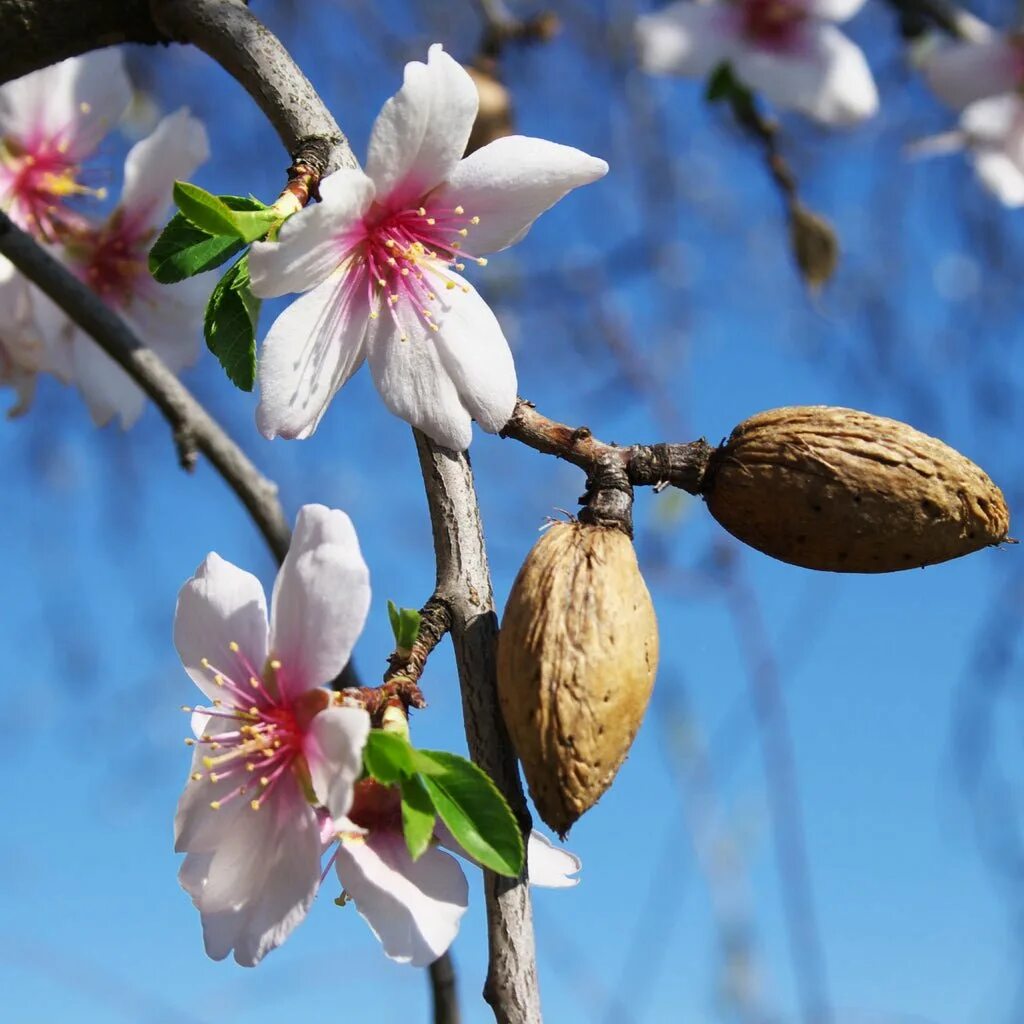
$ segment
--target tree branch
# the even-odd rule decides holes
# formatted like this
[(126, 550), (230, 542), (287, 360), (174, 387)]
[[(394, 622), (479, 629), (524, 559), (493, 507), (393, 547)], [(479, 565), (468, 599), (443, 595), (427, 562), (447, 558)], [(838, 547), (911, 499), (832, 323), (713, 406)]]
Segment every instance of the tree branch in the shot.
[[(437, 570), (436, 594), (451, 608), (451, 632), (459, 673), (466, 735), (471, 757), (492, 778), (516, 815), (525, 837), (532, 823), (520, 783), (516, 758), (498, 704), (496, 686), (496, 649), (498, 628), (486, 551), (472, 473), (467, 455), (438, 447), (422, 433), (414, 430), (432, 526)], [(498, 1024), (541, 1024), (541, 1013), (536, 970), (531, 904), (525, 871), (518, 879), (509, 879), (484, 871), (490, 961), (483, 994), (493, 1009)]]
[(54, 301), (69, 317), (101, 346), (153, 400), (172, 429), (184, 465), (194, 460), (194, 450), (201, 451), (242, 501), (279, 562), (286, 555), (291, 531), (278, 499), (276, 485), (261, 474), (242, 451), (151, 349), (143, 345), (128, 326), (83, 283), (0, 211), (0, 252), (26, 277)]
[(433, 1024), (461, 1024), (461, 1016), (458, 999), (455, 967), (449, 951), (447, 952), (429, 966), (429, 978), (433, 1009)]

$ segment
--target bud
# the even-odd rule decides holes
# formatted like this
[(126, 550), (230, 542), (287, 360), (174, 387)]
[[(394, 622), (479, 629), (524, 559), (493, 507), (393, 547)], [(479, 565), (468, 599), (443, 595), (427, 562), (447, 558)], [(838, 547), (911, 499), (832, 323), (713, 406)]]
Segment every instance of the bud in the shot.
[(580, 816), (596, 802), (612, 782), (640, 726), (652, 689), (657, 666), (658, 640), (655, 613), (629, 538), (618, 530), (572, 522), (553, 525), (530, 551), (513, 585), (503, 616), (498, 648), (498, 692), (503, 714), (540, 817), (562, 837)]
[(809, 406), (782, 408), (761, 413), (741, 423), (722, 447), (713, 452), (702, 488), (710, 511), (717, 521), (738, 539), (780, 560), (812, 569), (847, 572), (888, 572), (942, 562), (1007, 540), (1009, 514), (1002, 492), (978, 466), (942, 442), (898, 421), (844, 408)]
[(790, 240), (792, 252), (803, 280), (812, 291), (816, 291), (825, 285), (835, 272), (839, 259), (839, 243), (834, 230), (826, 220), (797, 202), (791, 206), (789, 218)]

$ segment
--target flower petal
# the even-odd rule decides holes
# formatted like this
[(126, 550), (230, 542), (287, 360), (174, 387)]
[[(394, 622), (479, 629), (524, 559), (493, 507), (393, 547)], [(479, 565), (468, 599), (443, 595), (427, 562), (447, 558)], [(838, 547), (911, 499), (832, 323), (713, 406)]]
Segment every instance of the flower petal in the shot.
[[(230, 697), (213, 679), (213, 673), (201, 663), (208, 658), (215, 670), (242, 682), (247, 681), (253, 669), (260, 672), (267, 658), (268, 634), (266, 603), (263, 589), (256, 577), (211, 552), (179, 593), (174, 622), (174, 642), (186, 672), (207, 697), (231, 703)], [(240, 648), (236, 655), (229, 647), (233, 642)], [(248, 665), (243, 665), (239, 658), (244, 658)]]
[(323, 282), (339, 267), (351, 245), (349, 237), (374, 199), (374, 184), (362, 171), (343, 169), (325, 177), (320, 184), (321, 201), (310, 205), (292, 216), (282, 226), (276, 242), (254, 242), (249, 252), (249, 271), (253, 293), (262, 298), (269, 298), (295, 292), (306, 292)]
[(979, 178), (987, 189), (1005, 206), (1014, 208), (1024, 205), (1024, 170), (1006, 153), (998, 150), (983, 148), (975, 151), (973, 155), (973, 163)]
[(252, 967), (268, 952), (280, 944), (307, 914), (318, 888), (320, 871), (320, 839), (316, 815), (289, 778), (290, 789), (282, 782), (263, 808), (255, 812), (245, 804), (215, 850), (188, 856), (178, 877), (202, 915), (207, 952), (213, 959), (221, 959), (234, 947), (236, 963)]
[(365, 709), (354, 707), (329, 707), (318, 713), (313, 719), (306, 737), (305, 754), (310, 770), (314, 792), (335, 821), (344, 820), (352, 804), (354, 785), (362, 770), (362, 753), (370, 728), (370, 719)]
[(346, 664), (364, 624), (370, 603), (369, 571), (362, 557), (353, 524), (345, 513), (318, 505), (306, 505), (300, 509), (288, 554), (281, 567), (274, 586), (271, 617), (272, 650), (283, 666), (277, 680), (292, 698), (303, 691), (330, 682)]
[[(244, 811), (252, 812), (243, 799), (224, 804), (220, 809), (214, 809), (210, 804), (223, 800), (238, 784), (236, 776), (224, 774), (212, 782), (204, 760), (209, 754), (209, 749), (195, 745), (189, 775), (178, 802), (174, 824), (175, 852), (201, 853), (214, 851), (233, 827), (235, 817)], [(200, 718), (199, 713), (192, 718)]]
[(461, 918), (468, 904), (468, 888), (464, 874), (455, 860), (435, 847), (429, 849), (414, 863), (400, 834), (377, 830), (365, 838), (347, 837), (339, 843), (336, 866), (339, 879), (391, 959), (416, 966), (426, 966), (445, 952), (457, 934)]
[(738, 77), (748, 86), (763, 93), (765, 98), (781, 107), (797, 110), (825, 124), (837, 126), (851, 124), (872, 116), (878, 109), (878, 96), (873, 78), (862, 51), (838, 29), (827, 23), (805, 23), (799, 48), (782, 52), (750, 47), (739, 48), (732, 58), (733, 67)]
[(260, 398), (256, 413), (257, 426), (264, 437), (306, 438), (312, 435), (335, 394), (362, 364), (365, 353), (365, 337), (370, 320), (368, 300), (354, 280), (340, 270), (294, 302), (275, 320), (262, 345), (258, 367)]
[(470, 285), (457, 275), (450, 274), (457, 287), (438, 291), (440, 309), (435, 317), (440, 327), (434, 338), (442, 363), (457, 391), (462, 405), (485, 431), (496, 433), (504, 427), (512, 414), (517, 394), (517, 378), (512, 355), (499, 323), (487, 303)]
[(575, 188), (598, 179), (608, 172), (608, 164), (577, 149), (543, 140), (521, 136), (509, 136), (494, 141), (473, 153), (458, 164), (448, 180), (427, 202), (428, 207), (434, 203), (443, 207), (462, 205), (470, 216), (480, 216), (480, 224), (471, 228), (466, 245), (471, 252), (478, 255), (501, 250), (521, 239), (538, 216)]
[(376, 187), (378, 200), (389, 209), (397, 209), (412, 200), (422, 196), (447, 178), (462, 157), (477, 113), (479, 100), (477, 89), (467, 72), (437, 44), (429, 48), (427, 64), (412, 62), (406, 65), (402, 89), (385, 103), (373, 126), (369, 146), (366, 168)]
[(132, 147), (125, 160), (124, 183), (118, 206), (133, 223), (152, 228), (162, 222), (171, 204), (173, 183), (177, 180), (186, 179), (209, 157), (209, 145), (206, 131), (202, 123), (190, 115), (188, 109), (183, 107), (160, 121), (152, 133)]
[(945, 102), (953, 107), (961, 109), (978, 100), (1012, 91), (1022, 80), (1022, 49), (1020, 44), (1013, 44), (1003, 35), (978, 43), (953, 43), (942, 47), (927, 59), (923, 70), (931, 88)]
[(807, 13), (815, 17), (836, 22), (844, 22), (856, 16), (865, 4), (865, 0), (809, 0), (806, 6)]
[(575, 887), (581, 880), (574, 876), (582, 868), (580, 859), (568, 851), (557, 847), (545, 835), (533, 829), (528, 838), (527, 853), (529, 884), (541, 887), (554, 888)]
[(123, 368), (81, 330), (75, 329), (71, 340), (72, 376), (88, 407), (93, 423), (97, 426), (104, 426), (115, 417), (119, 417), (123, 429), (128, 429), (140, 418), (145, 405), (145, 395)]
[(960, 116), (960, 127), (967, 135), (969, 144), (982, 144), (999, 148), (1014, 148), (1014, 139), (1024, 138), (1024, 100), (1014, 92), (978, 101), (969, 105)]
[(25, 76), (0, 88), (0, 134), (12, 136), (31, 149), (43, 141), (65, 147), (65, 154), (70, 161), (78, 162), (94, 150), (101, 140), (121, 118), (131, 101), (132, 93), (120, 49), (109, 48), (74, 57)]
[(368, 357), (375, 384), (382, 399), (389, 410), (426, 434), (438, 444), (459, 451), (467, 449), (472, 439), (471, 418), (444, 363), (435, 336), (418, 317), (408, 301), (401, 301), (393, 307), (394, 318), (385, 308), (377, 319), (371, 321), (367, 335)]
[(644, 70), (653, 74), (669, 74), (690, 77), (704, 77), (732, 54), (738, 34), (736, 19), (726, 5), (712, 5), (681, 0), (653, 13), (640, 17), (635, 25), (641, 64)]
[(148, 278), (142, 278), (138, 284), (139, 290), (121, 312), (122, 317), (133, 329), (138, 337), (157, 353), (169, 369), (177, 373), (196, 362), (199, 356), (204, 310), (215, 281), (214, 275), (207, 273), (168, 285), (160, 285)]

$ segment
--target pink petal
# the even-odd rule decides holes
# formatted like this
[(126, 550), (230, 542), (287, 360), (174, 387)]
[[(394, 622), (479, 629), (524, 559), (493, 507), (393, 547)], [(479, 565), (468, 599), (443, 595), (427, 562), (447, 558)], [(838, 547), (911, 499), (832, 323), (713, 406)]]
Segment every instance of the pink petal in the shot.
[(171, 205), (173, 183), (178, 180), (188, 179), (199, 165), (209, 158), (209, 146), (206, 131), (202, 123), (190, 115), (187, 108), (182, 109), (162, 119), (151, 134), (133, 146), (126, 157), (123, 189), (118, 205), (134, 225), (153, 227), (161, 223)]
[(256, 414), (258, 428), (265, 437), (306, 438), (313, 433), (335, 394), (362, 364), (365, 351), (364, 339), (370, 322), (368, 300), (359, 288), (339, 271), (296, 300), (275, 320), (262, 345), (258, 366), (260, 398)]
[(808, 23), (803, 26), (801, 45), (795, 50), (777, 51), (748, 47), (738, 50), (732, 59), (733, 69), (745, 84), (764, 95), (765, 99), (781, 107), (797, 110), (825, 124), (834, 126), (849, 125), (871, 116), (878, 110), (878, 96), (873, 77), (861, 50), (835, 27), (825, 23)]
[(435, 847), (429, 849), (414, 863), (400, 834), (376, 831), (365, 838), (346, 838), (340, 842), (336, 864), (339, 880), (391, 959), (416, 966), (426, 966), (444, 953), (456, 936), (462, 916), (468, 904), (468, 888), (465, 877), (455, 860)]
[(290, 547), (275, 583), (272, 601), (271, 649), (283, 666), (278, 682), (291, 698), (306, 690), (330, 682), (346, 664), (364, 624), (370, 603), (369, 573), (360, 550), (354, 527), (345, 513), (318, 505), (306, 505), (300, 509)]
[(477, 255), (498, 251), (521, 239), (538, 216), (575, 188), (598, 179), (608, 172), (608, 163), (574, 148), (534, 138), (512, 136), (499, 139), (478, 150), (459, 163), (448, 180), (430, 199), (429, 205), (444, 207), (463, 206), (469, 216), (480, 216), (480, 224), (471, 227), (466, 248)]
[(344, 819), (351, 807), (354, 785), (362, 770), (362, 753), (370, 728), (370, 717), (364, 709), (353, 707), (329, 707), (318, 713), (313, 720), (306, 738), (305, 754), (310, 770), (314, 792), (336, 822)]
[[(204, 657), (218, 670), (243, 684), (250, 677), (239, 659), (244, 658), (257, 672), (262, 671), (267, 656), (268, 636), (266, 603), (263, 590), (257, 578), (211, 552), (180, 591), (174, 620), (174, 641), (186, 672), (209, 699), (226, 699), (224, 689), (213, 682), (213, 673), (201, 665)], [(229, 647), (232, 642), (239, 644), (239, 653), (235, 654)]]
[(731, 56), (738, 39), (737, 22), (726, 5), (696, 3), (689, 0), (680, 0), (654, 13), (643, 16), (637, 20), (636, 32), (641, 64), (644, 70), (653, 74), (669, 74), (690, 77), (704, 77)]
[(549, 888), (560, 888), (573, 887), (579, 884), (580, 880), (576, 875), (581, 867), (581, 860), (570, 852), (557, 847), (548, 838), (538, 831), (532, 830), (528, 839), (527, 850), (528, 873), (530, 885)]
[(317, 286), (337, 270), (350, 246), (346, 240), (374, 199), (374, 183), (359, 170), (340, 170), (323, 179), (320, 184), (321, 201), (310, 205), (289, 218), (281, 228), (276, 242), (255, 242), (250, 249), (249, 264), (251, 284), (254, 293), (264, 299), (295, 292), (305, 292)]
[(426, 193), (447, 178), (462, 157), (478, 109), (478, 93), (468, 73), (436, 43), (429, 48), (428, 63), (412, 62), (406, 65), (403, 85), (400, 91), (385, 103), (372, 129), (366, 168), (376, 186), (378, 201), (392, 209), (397, 209)]

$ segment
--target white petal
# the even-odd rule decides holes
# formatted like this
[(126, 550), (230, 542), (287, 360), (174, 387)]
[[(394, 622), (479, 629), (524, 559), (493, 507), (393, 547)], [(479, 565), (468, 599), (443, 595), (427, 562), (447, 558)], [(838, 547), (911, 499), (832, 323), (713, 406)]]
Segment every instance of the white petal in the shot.
[(864, 5), (865, 0), (809, 0), (805, 8), (812, 16), (836, 22), (846, 21), (857, 15)]
[(43, 357), (45, 368), (65, 384), (73, 382), (72, 346), (73, 340), (79, 330), (62, 309), (40, 290), (34, 286), (30, 286), (30, 299), (33, 323), (38, 330), (44, 349)]
[(956, 108), (963, 108), (980, 99), (1012, 91), (1020, 80), (1021, 48), (1013, 45), (1003, 35), (981, 43), (955, 43), (942, 47), (929, 58), (924, 67), (924, 73), (930, 86), (943, 101)]
[(527, 847), (528, 874), (531, 885), (550, 888), (558, 888), (573, 887), (579, 884), (580, 878), (574, 877), (581, 867), (581, 863), (578, 857), (566, 850), (556, 847), (548, 838), (534, 829), (529, 835)]
[(351, 520), (343, 512), (318, 505), (306, 505), (300, 509), (290, 547), (275, 582), (272, 603), (271, 648), (283, 667), (279, 682), (292, 698), (305, 690), (330, 682), (346, 664), (364, 624), (370, 603), (369, 575)]
[(320, 186), (321, 202), (310, 205), (289, 218), (281, 228), (276, 242), (255, 242), (250, 249), (249, 267), (252, 290), (258, 297), (269, 298), (295, 292), (305, 292), (320, 284), (342, 263), (351, 244), (349, 237), (374, 199), (374, 183), (359, 170), (340, 170), (321, 180)]
[(837, 126), (852, 124), (873, 115), (878, 109), (878, 96), (873, 78), (862, 51), (838, 29), (827, 23), (808, 23), (803, 26), (799, 48), (779, 52), (750, 47), (738, 50), (731, 60), (738, 78), (755, 90), (762, 92), (767, 100), (781, 107), (797, 110), (825, 124)]
[[(210, 803), (223, 800), (238, 784), (236, 775), (218, 777), (217, 781), (211, 781), (204, 760), (210, 751), (197, 745), (193, 750), (189, 776), (178, 802), (174, 825), (175, 852), (213, 852), (234, 827), (236, 817), (243, 812), (253, 813), (244, 799), (229, 802), (215, 810)], [(198, 773), (202, 778), (193, 778)]]
[(139, 419), (145, 405), (145, 395), (123, 368), (118, 364), (92, 339), (79, 330), (75, 330), (71, 341), (72, 371), (73, 379), (85, 401), (95, 426), (103, 426), (118, 416), (123, 429), (128, 429)]
[(45, 139), (54, 144), (65, 146), (68, 158), (76, 163), (93, 151), (102, 139), (118, 122), (131, 102), (132, 90), (125, 70), (121, 50), (113, 48), (89, 52), (35, 72), (0, 87), (0, 134), (13, 136), (24, 142)]
[(455, 860), (435, 847), (429, 849), (414, 863), (400, 834), (375, 831), (365, 839), (347, 838), (340, 843), (336, 863), (339, 879), (391, 959), (425, 967), (444, 953), (456, 936), (461, 918), (468, 904), (468, 887), (461, 869)]
[[(211, 552), (179, 593), (174, 622), (174, 642), (184, 667), (197, 686), (210, 698), (230, 700), (221, 687), (213, 682), (213, 673), (202, 665), (203, 658), (208, 659), (214, 669), (244, 684), (254, 670), (261, 673), (267, 656), (268, 634), (266, 603), (263, 589), (257, 578)], [(233, 642), (240, 648), (237, 654), (229, 648)]]
[(517, 377), (510, 349), (499, 324), (490, 308), (478, 293), (454, 273), (457, 288), (438, 291), (439, 310), (436, 317), (439, 327), (433, 338), (444, 367), (455, 386), (463, 406), (485, 431), (496, 433), (503, 428), (512, 414), (517, 394)]
[(150, 135), (133, 146), (125, 159), (124, 183), (119, 206), (134, 223), (155, 226), (162, 222), (171, 204), (174, 181), (188, 179), (199, 165), (209, 158), (209, 145), (206, 131), (202, 123), (190, 115), (187, 108), (182, 108), (162, 119)]
[(370, 325), (367, 337), (368, 357), (376, 386), (385, 404), (393, 413), (424, 432), (440, 445), (460, 451), (468, 447), (472, 438), (471, 417), (464, 405), (441, 355), (435, 332), (428, 329), (406, 299), (394, 306), (395, 319), (385, 310)]
[(138, 281), (139, 291), (120, 312), (123, 318), (172, 371), (177, 373), (196, 362), (201, 350), (200, 343), (205, 306), (215, 283), (214, 274), (201, 274), (187, 280), (168, 285), (159, 285), (147, 277)]
[(313, 433), (335, 394), (362, 364), (365, 353), (365, 337), (370, 320), (368, 300), (353, 278), (340, 269), (311, 291), (299, 297), (273, 323), (261, 347), (258, 368), (260, 398), (256, 413), (257, 426), (264, 437), (307, 438)]
[(704, 77), (731, 55), (738, 35), (737, 20), (726, 4), (704, 4), (682, 0), (637, 20), (636, 29), (641, 65), (645, 71), (655, 74), (671, 74), (692, 77)]
[(974, 152), (973, 159), (976, 172), (984, 185), (991, 192), (1007, 207), (1019, 207), (1024, 205), (1024, 170), (1004, 152), (990, 149), (981, 149)]
[(362, 770), (362, 753), (370, 728), (369, 714), (363, 709), (354, 707), (328, 707), (314, 717), (306, 736), (304, 752), (309, 766), (314, 792), (336, 822), (345, 819), (352, 804), (354, 785)]
[(450, 208), (460, 204), (469, 216), (480, 216), (480, 224), (470, 228), (465, 248), (477, 255), (498, 251), (521, 239), (537, 217), (573, 189), (596, 180), (608, 172), (608, 163), (574, 148), (534, 138), (512, 136), (499, 139), (476, 151), (459, 163), (448, 180), (426, 203)]
[(202, 916), (208, 955), (221, 960), (233, 946), (237, 963), (250, 967), (283, 941), (305, 916), (317, 891), (320, 871), (320, 840), (316, 816), (291, 781), (287, 778), (258, 812), (243, 805), (243, 811), (235, 816), (232, 827), (214, 851), (187, 857), (179, 877)]
[(996, 147), (1012, 146), (1012, 140), (1024, 132), (1024, 99), (1014, 93), (992, 97), (970, 104), (963, 112), (960, 119), (960, 126), (967, 134), (969, 143), (974, 144), (981, 143)]
[(396, 209), (429, 191), (447, 178), (463, 155), (478, 108), (478, 92), (468, 73), (437, 44), (430, 46), (427, 64), (412, 62), (406, 65), (403, 85), (400, 91), (385, 103), (372, 128), (366, 167), (376, 186), (378, 201), (390, 209)]

